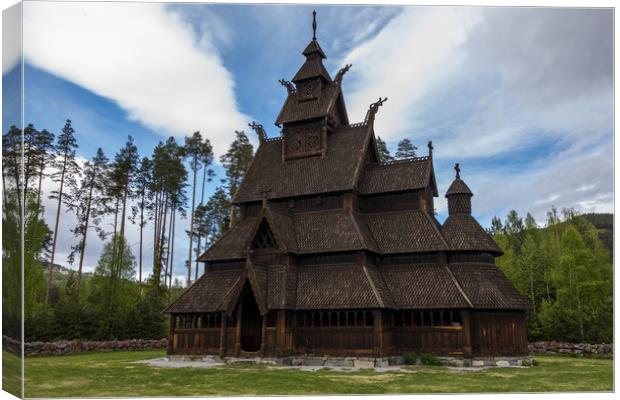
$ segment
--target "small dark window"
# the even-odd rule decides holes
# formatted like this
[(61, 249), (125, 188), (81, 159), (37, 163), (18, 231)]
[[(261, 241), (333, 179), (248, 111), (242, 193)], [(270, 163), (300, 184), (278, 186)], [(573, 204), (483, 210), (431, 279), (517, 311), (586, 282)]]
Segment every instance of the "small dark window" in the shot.
[(366, 311), (366, 319), (365, 317), (366, 322), (366, 326), (373, 326), (374, 324), (374, 320), (373, 313), (370, 311)]
[(411, 325), (412, 327), (412, 313), (414, 312), (406, 311), (404, 313), (404, 326), (410, 327)]
[(269, 327), (275, 327), (276, 325), (276, 313), (272, 311), (273, 312), (269, 312), (266, 317), (266, 326)]
[(440, 311), (433, 311), (431, 315), (431, 325), (434, 326), (438, 326), (442, 325), (441, 316), (441, 315)]
[(330, 312), (330, 326), (334, 327), (338, 326), (338, 312)]
[(422, 314), (422, 319), (423, 317), (422, 324), (424, 326), (432, 326), (431, 319), (431, 313), (428, 311), (423, 311)]
[(414, 326), (422, 326), (422, 312), (416, 311), (418, 312), (414, 312)]
[(267, 223), (263, 221), (260, 226), (257, 232), (252, 244), (252, 248), (261, 249), (271, 249), (277, 247), (277, 243)]
[(348, 312), (347, 313), (347, 326), (354, 326), (355, 324), (355, 313), (351, 311), (350, 311)]
[(459, 311), (453, 311), (452, 316), (452, 325), (455, 326), (460, 326), (462, 325), (461, 316)]

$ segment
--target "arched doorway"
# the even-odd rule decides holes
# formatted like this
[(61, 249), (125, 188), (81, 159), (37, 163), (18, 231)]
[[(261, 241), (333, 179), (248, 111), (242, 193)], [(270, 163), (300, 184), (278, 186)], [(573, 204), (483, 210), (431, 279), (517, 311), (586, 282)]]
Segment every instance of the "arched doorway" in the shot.
[(247, 281), (242, 291), (241, 310), (241, 334), (240, 342), (242, 351), (251, 352), (255, 352), (260, 350), (262, 341), (262, 317), (253, 293)]

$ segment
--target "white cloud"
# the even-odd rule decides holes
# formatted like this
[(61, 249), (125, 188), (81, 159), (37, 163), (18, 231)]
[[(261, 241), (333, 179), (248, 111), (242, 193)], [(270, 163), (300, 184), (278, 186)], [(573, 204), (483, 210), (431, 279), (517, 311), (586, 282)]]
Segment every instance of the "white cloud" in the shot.
[[(437, 173), (440, 192), (446, 189), (453, 178), (452, 171), (442, 166), (460, 161), (475, 168), (465, 169), (464, 176), (475, 193), (474, 210), (484, 218), (494, 214), (502, 216), (512, 207), (522, 212), (533, 211), (540, 218), (553, 203), (559, 207), (575, 206), (582, 211), (609, 211), (613, 205), (612, 166), (613, 99), (613, 12), (609, 10), (573, 9), (443, 7), (409, 7), (385, 25), (377, 35), (356, 47), (343, 57), (343, 61), (355, 64), (345, 82), (351, 121), (361, 120), (369, 104), (380, 96), (387, 96), (389, 100), (380, 110), (375, 123), (375, 132), (391, 144), (404, 137), (410, 137), (420, 148), (428, 140), (434, 141)], [(435, 205), (440, 212), (445, 210), (445, 200), (442, 196)]]
[[(129, 117), (165, 135), (183, 136), (199, 129), (210, 138), (217, 154), (223, 153), (229, 144), (234, 130), (245, 127), (247, 119), (238, 109), (234, 93), (234, 80), (209, 41), (212, 34), (207, 33), (196, 39), (191, 25), (177, 13), (166, 9), (163, 4), (149, 3), (125, 3), (25, 2), (24, 7), (24, 54), (27, 62), (79, 85), (97, 94), (114, 100), (127, 112)], [(205, 33), (213, 27), (204, 26)]]
[(379, 96), (388, 97), (388, 102), (382, 107), (375, 123), (376, 129), (384, 137), (391, 138), (408, 133), (407, 128), (411, 122), (411, 109), (422, 96), (432, 89), (434, 84), (457, 67), (454, 57), (456, 48), (466, 39), (467, 33), (478, 17), (468, 9), (412, 7), (406, 8), (389, 22), (376, 36), (353, 49), (340, 64), (350, 63), (354, 65), (346, 81), (349, 113), (352, 121), (362, 120), (369, 104), (377, 100)]
[(15, 67), (20, 62), (21, 54), (21, 40), (22, 4), (17, 4), (2, 11), (2, 73), (5, 74)]

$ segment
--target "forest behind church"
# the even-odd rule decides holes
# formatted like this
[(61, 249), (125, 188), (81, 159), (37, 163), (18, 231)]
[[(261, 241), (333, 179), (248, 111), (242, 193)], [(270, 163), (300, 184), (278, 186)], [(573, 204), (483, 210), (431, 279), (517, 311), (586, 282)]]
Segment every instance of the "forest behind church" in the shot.
[[(84, 161), (77, 158), (78, 136), (69, 119), (58, 135), (29, 125), (23, 130), (13, 127), (3, 135), (3, 333), (18, 338), (20, 322), (20, 256), (22, 244), (18, 227), (24, 223), (24, 310), (25, 340), (94, 339), (161, 338), (167, 336), (165, 316), (160, 312), (202, 273), (197, 259), (237, 218), (231, 199), (252, 160), (254, 149), (244, 131), (232, 132), (230, 148), (219, 160), (224, 170), (224, 176), (215, 176), (212, 167), (214, 155), (208, 138), (197, 131), (180, 141), (172, 137), (158, 143), (150, 153), (137, 148), (131, 136), (114, 154), (106, 155), (100, 148), (92, 159)], [(612, 342), (613, 311), (612, 284), (612, 216), (607, 214), (580, 215), (572, 209), (558, 210), (551, 208), (545, 221), (537, 221), (529, 214), (522, 218), (513, 210), (504, 219), (494, 218), (489, 231), (505, 253), (496, 262), (530, 304), (527, 319), (530, 340), (548, 339), (593, 342)], [(417, 149), (409, 139), (400, 140), (393, 158), (384, 141), (377, 137), (377, 145), (382, 161), (415, 157)], [(104, 241), (94, 273), (84, 273), (84, 253), (94, 240)], [(190, 244), (188, 255), (175, 250), (175, 233), (180, 219), (189, 219), (189, 228), (184, 235)], [(56, 251), (59, 240), (73, 243), (67, 260), (59, 260)], [(72, 213), (76, 224), (69, 233), (59, 231), (59, 220)], [(46, 196), (53, 202), (55, 221), (44, 220), (43, 200)], [(138, 247), (128, 243), (126, 234), (130, 225), (141, 232)], [(174, 261), (184, 260), (183, 281), (175, 278)], [(43, 194), (42, 181), (51, 178), (56, 189)], [(217, 186), (210, 196), (205, 197), (206, 186), (213, 183)], [(144, 259), (148, 251), (153, 261), (147, 270)]]

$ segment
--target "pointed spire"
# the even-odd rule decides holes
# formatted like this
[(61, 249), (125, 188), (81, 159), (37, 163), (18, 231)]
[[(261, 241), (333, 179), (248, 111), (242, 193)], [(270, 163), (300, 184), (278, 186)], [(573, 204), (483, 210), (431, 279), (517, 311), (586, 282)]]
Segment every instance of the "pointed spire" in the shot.
[(313, 10), (313, 21), (312, 25), (313, 31), (313, 36), (312, 40), (315, 41), (316, 41), (316, 30), (317, 26), (316, 19), (316, 12), (317, 11)]

